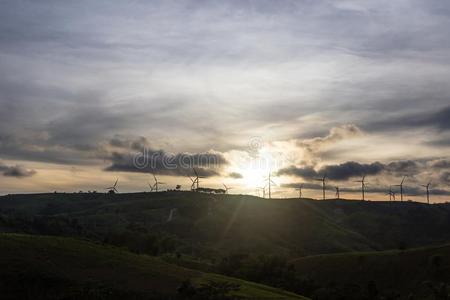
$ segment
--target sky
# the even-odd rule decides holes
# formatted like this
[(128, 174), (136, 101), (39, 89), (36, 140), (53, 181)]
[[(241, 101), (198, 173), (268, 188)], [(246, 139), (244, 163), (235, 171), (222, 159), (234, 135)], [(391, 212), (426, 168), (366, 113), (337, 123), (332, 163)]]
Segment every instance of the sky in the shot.
[(450, 193), (450, 4), (447, 0), (306, 1), (199, 1), (50, 1), (2, 0), (0, 5), (0, 194), (43, 192), (103, 191), (119, 178), (118, 192), (146, 191), (154, 173), (169, 189), (180, 183), (183, 189), (190, 189), (194, 166), (202, 176), (201, 186), (221, 188), (223, 183), (233, 188), (230, 193), (261, 194), (255, 190), (265, 185), (264, 180), (271, 172), (274, 183), (273, 197), (297, 197), (295, 187), (304, 184), (303, 196), (321, 197), (321, 185), (317, 178), (327, 175), (327, 195), (333, 198), (336, 185), (340, 187), (342, 198), (360, 199), (360, 179), (366, 174), (368, 199), (388, 199), (385, 193), (405, 176), (405, 198), (424, 202), (425, 186), (430, 181), (432, 202), (448, 201)]

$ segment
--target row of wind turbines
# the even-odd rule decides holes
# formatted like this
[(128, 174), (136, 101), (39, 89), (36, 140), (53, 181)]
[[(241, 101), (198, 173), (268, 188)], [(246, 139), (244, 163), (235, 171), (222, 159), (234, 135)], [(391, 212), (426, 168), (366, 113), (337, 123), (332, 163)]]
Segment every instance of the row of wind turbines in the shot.
[[(397, 193), (392, 190), (392, 186), (399, 187), (401, 201), (403, 202), (404, 190), (404, 183), (407, 176), (404, 176), (399, 184), (390, 186), (389, 191), (385, 194), (389, 196), (389, 201), (395, 201)], [(361, 183), (361, 187), (362, 201), (366, 200), (365, 197), (366, 188), (368, 185), (367, 181), (365, 180), (366, 176), (364, 175), (361, 180), (354, 181), (360, 183)], [(327, 176), (325, 175), (321, 178), (316, 178), (315, 181), (321, 181), (322, 183), (323, 199), (326, 199), (326, 182)], [(425, 185), (420, 185), (426, 188), (427, 203), (430, 204), (430, 188), (431, 182), (429, 182)], [(340, 200), (340, 190), (338, 186), (335, 186), (336, 192), (335, 197)], [(296, 189), (299, 189), (300, 195), (300, 199), (302, 196), (302, 189), (303, 185), (301, 185)]]
[[(204, 188), (200, 187), (200, 179), (207, 178), (204, 176), (200, 176), (195, 168), (192, 168), (196, 177), (187, 176), (191, 182), (191, 191), (207, 192), (214, 193), (222, 193), (227, 194), (231, 188), (224, 184), (223, 183), (224, 189), (220, 189)], [(389, 201), (396, 201), (397, 192), (393, 191), (392, 187), (399, 187), (400, 199), (403, 203), (404, 195), (404, 183), (407, 176), (404, 176), (399, 184), (390, 186), (389, 191), (385, 194), (389, 196)], [(262, 190), (263, 198), (266, 198), (266, 190), (268, 187), (268, 198), (272, 200), (272, 185), (277, 185), (272, 179), (271, 173), (264, 179), (265, 185), (257, 188), (257, 194)], [(166, 183), (159, 181), (155, 174), (153, 174), (154, 184), (148, 183), (151, 192), (159, 192), (159, 185), (165, 185)], [(364, 175), (361, 180), (353, 181), (361, 184), (361, 200), (365, 201), (366, 188), (368, 184), (366, 180), (366, 175)], [(320, 181), (322, 184), (323, 201), (326, 199), (326, 187), (327, 177), (326, 173), (323, 177), (314, 179), (316, 181)], [(111, 194), (118, 193), (117, 186), (118, 180), (117, 178), (113, 186), (105, 188)], [(430, 190), (431, 182), (429, 182), (425, 185), (420, 185), (426, 188), (426, 193), (427, 203), (430, 204)], [(304, 185), (300, 184), (296, 189), (299, 193), (299, 198), (303, 198), (303, 192)], [(336, 193), (335, 194), (335, 198), (340, 199), (340, 187), (335, 186)], [(181, 185), (177, 185), (175, 190), (181, 190)]]
[[(200, 179), (207, 177), (203, 176), (200, 176), (195, 168), (193, 168), (194, 173), (196, 177), (186, 176), (192, 181), (191, 188), (190, 186), (191, 191), (198, 191), (209, 192), (222, 193), (226, 194), (230, 190), (234, 188), (229, 187), (223, 183), (224, 189), (220, 189), (204, 188), (200, 187)], [(149, 181), (148, 185), (150, 189), (150, 192), (158, 192), (160, 185), (164, 185), (167, 183), (159, 181), (155, 174), (152, 174), (154, 181), (152, 185)], [(113, 194), (118, 193), (117, 186), (119, 179), (117, 179), (113, 186), (105, 188), (109, 194)], [(181, 190), (181, 185), (176, 185), (175, 190)]]
[[(399, 187), (400, 199), (403, 203), (404, 195), (404, 183), (407, 176), (404, 176), (399, 184), (395, 185), (391, 185), (386, 195), (389, 195), (389, 201), (396, 201), (396, 196), (397, 192), (394, 192), (392, 188), (394, 187)], [(263, 198), (266, 198), (266, 190), (268, 187), (269, 195), (268, 195), (271, 200), (271, 186), (276, 185), (271, 178), (271, 174), (269, 172), (269, 176), (263, 181), (268, 183), (262, 187), (258, 187), (256, 191), (257, 191), (258, 195), (261, 190), (263, 194)], [(366, 188), (368, 184), (366, 180), (366, 175), (364, 175), (361, 180), (353, 181), (361, 184), (361, 200), (364, 201), (366, 200)], [(326, 188), (327, 176), (326, 173), (323, 177), (313, 179), (316, 181), (320, 181), (322, 184), (322, 199), (325, 200), (326, 198)], [(425, 185), (420, 185), (426, 188), (426, 193), (427, 203), (430, 204), (430, 190), (431, 182), (429, 182)], [(296, 189), (299, 193), (299, 198), (303, 198), (303, 193), (304, 185), (300, 184)], [(335, 186), (336, 193), (335, 194), (335, 199), (341, 199), (340, 190), (340, 186)]]

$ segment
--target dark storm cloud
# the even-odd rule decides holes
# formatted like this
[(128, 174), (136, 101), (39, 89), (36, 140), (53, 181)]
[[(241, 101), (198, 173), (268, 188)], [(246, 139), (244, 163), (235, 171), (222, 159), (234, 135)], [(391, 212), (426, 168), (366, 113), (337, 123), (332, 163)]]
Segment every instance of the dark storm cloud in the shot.
[(20, 178), (26, 177), (30, 177), (36, 174), (36, 170), (28, 169), (24, 167), (19, 165), (9, 166), (4, 164), (0, 162), (0, 171), (4, 176)]
[(427, 170), (437, 174), (442, 171), (449, 170), (450, 162), (446, 159), (419, 160), (418, 161), (408, 160), (395, 161), (387, 163), (376, 162), (368, 164), (360, 163), (354, 161), (350, 161), (335, 165), (326, 165), (318, 169), (311, 166), (298, 167), (292, 166), (278, 170), (278, 175), (287, 175), (304, 178), (306, 180), (313, 180), (321, 177), (326, 174), (328, 179), (339, 181), (344, 181), (356, 177), (361, 177), (365, 175), (377, 175), (384, 174), (396, 176), (415, 175)]
[(317, 178), (319, 175), (317, 171), (312, 167), (308, 166), (302, 167), (299, 167), (291, 166), (286, 168), (280, 169), (276, 174), (280, 176), (284, 175), (288, 175), (300, 177), (311, 180)]
[(193, 174), (193, 168), (195, 168), (200, 176), (209, 177), (219, 175), (222, 168), (229, 163), (222, 154), (218, 152), (190, 153), (169, 153), (162, 150), (155, 150), (150, 148), (148, 140), (143, 137), (139, 137), (132, 139), (128, 139), (117, 136), (110, 140), (110, 144), (118, 148), (117, 151), (113, 151), (107, 159), (111, 161), (111, 165), (104, 170), (109, 171), (114, 171), (161, 174), (161, 175), (184, 176)]
[(321, 177), (326, 174), (329, 179), (334, 180), (340, 181), (347, 180), (353, 177), (359, 177), (365, 175), (376, 175), (380, 173), (387, 168), (386, 166), (378, 162), (373, 163), (369, 164), (362, 164), (352, 161), (336, 165), (327, 165), (316, 171), (313, 167), (297, 167), (293, 166), (279, 170), (277, 175), (290, 175), (305, 178), (303, 179), (312, 180)]
[(198, 172), (199, 176), (210, 177), (219, 175), (221, 168), (227, 163), (224, 157), (219, 154), (210, 153), (188, 154), (187, 153), (169, 154), (162, 151), (155, 151), (149, 150), (143, 155), (139, 153), (131, 154), (126, 154), (114, 152), (110, 158), (112, 162), (111, 166), (107, 167), (106, 171), (134, 172), (141, 173), (150, 173), (175, 176), (185, 176), (194, 174), (193, 167)]
[(385, 165), (381, 165), (383, 169), (393, 174), (401, 175), (408, 174), (413, 174), (419, 172), (419, 168), (422, 166), (418, 162), (410, 160), (403, 160), (401, 161), (397, 161), (389, 163)]
[(350, 161), (352, 162), (347, 162), (342, 164), (336, 165), (331, 165), (324, 167), (320, 169), (319, 173), (326, 174), (329, 179), (334, 180), (347, 180), (353, 177), (360, 177), (366, 175), (376, 175), (380, 173), (385, 169), (384, 165), (378, 162), (373, 163), (369, 164), (361, 164), (356, 162)]

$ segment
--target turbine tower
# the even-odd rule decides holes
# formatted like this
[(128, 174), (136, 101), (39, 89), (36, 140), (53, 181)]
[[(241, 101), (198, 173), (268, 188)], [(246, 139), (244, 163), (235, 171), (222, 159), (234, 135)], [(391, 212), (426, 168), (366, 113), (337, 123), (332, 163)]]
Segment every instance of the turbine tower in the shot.
[(195, 176), (195, 180), (193, 180), (193, 185), (197, 185), (196, 186), (197, 191), (199, 188), (199, 179), (202, 178), (207, 178), (203, 176), (199, 176), (198, 173), (194, 167), (193, 170), (195, 174), (196, 178)]
[(326, 198), (326, 174), (321, 178), (314, 179), (317, 181), (321, 181), (322, 183), (323, 196), (323, 200), (327, 199)]
[(118, 193), (118, 190), (116, 189), (118, 182), (119, 179), (118, 178), (112, 187), (104, 188), (109, 191), (107, 192), (111, 194)]
[(271, 177), (271, 173), (269, 171), (269, 174), (267, 178), (266, 179), (266, 180), (268, 183), (266, 186), (268, 185), (269, 199), (271, 199), (271, 186), (272, 184), (277, 185), (272, 181)]
[(392, 185), (391, 185), (388, 193), (385, 194), (388, 195), (389, 195), (389, 201), (393, 201), (392, 200), (394, 194), (392, 190)]
[(257, 188), (258, 192), (260, 190), (262, 190), (263, 194), (263, 198), (265, 198), (266, 193), (266, 189), (267, 185), (266, 186), (260, 187)]
[(155, 190), (157, 192), (158, 192), (158, 188), (160, 184), (165, 184), (164, 182), (160, 182), (158, 181), (156, 176), (153, 173), (154, 180), (155, 182), (153, 186), (152, 191)]
[(229, 187), (224, 184), (223, 185), (225, 189), (225, 194), (229, 193), (228, 192), (228, 190), (234, 189), (231, 187)]
[(366, 200), (365, 199), (365, 190), (366, 184), (365, 179), (366, 175), (364, 175), (361, 180), (357, 181), (354, 182), (360, 182), (361, 184), (362, 197), (362, 201)]
[(153, 192), (154, 186), (155, 185), (151, 185), (148, 181), (148, 185), (150, 189), (150, 192)]
[(404, 181), (407, 176), (404, 176), (400, 184), (399, 185), (395, 185), (395, 186), (399, 186), (400, 188), (401, 202), (403, 202), (403, 185)]
[(191, 191), (194, 191), (195, 190), (196, 178), (195, 181), (192, 177), (188, 176), (192, 183), (191, 186)]
[(335, 195), (338, 200), (340, 199), (340, 190), (338, 186), (335, 187), (336, 191), (336, 194)]
[(302, 184), (298, 186), (297, 189), (299, 192), (299, 199), (303, 198), (302, 197), (302, 192), (303, 184)]
[(425, 185), (421, 185), (426, 188), (427, 202), (429, 204), (430, 204), (429, 193), (429, 188), (431, 184), (431, 182), (429, 182), (429, 183)]

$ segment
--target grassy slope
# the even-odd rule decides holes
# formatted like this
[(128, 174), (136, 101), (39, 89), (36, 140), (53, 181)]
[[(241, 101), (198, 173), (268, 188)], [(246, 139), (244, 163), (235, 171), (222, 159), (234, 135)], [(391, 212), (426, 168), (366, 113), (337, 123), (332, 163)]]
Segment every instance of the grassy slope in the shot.
[[(196, 284), (212, 280), (217, 281), (238, 282), (242, 287), (236, 294), (247, 298), (268, 299), (304, 299), (302, 297), (269, 287), (232, 278), (190, 270), (169, 264), (157, 258), (141, 255), (135, 255), (117, 248), (69, 238), (37, 236), (14, 234), (0, 234), (0, 289), (4, 291), (3, 296), (8, 295), (23, 298), (61, 298), (76, 298), (89, 296), (93, 299), (102, 299), (112, 294), (127, 298), (156, 297), (160, 296), (164, 299), (169, 299), (175, 295), (177, 289), (184, 280), (189, 279)], [(41, 294), (44, 289), (48, 294)]]
[[(185, 192), (173, 192), (171, 193), (146, 193), (107, 195), (103, 194), (53, 194), (5, 196), (0, 198), (0, 209), (21, 211), (33, 215), (60, 215), (76, 218), (83, 224), (95, 224), (96, 230), (107, 232), (114, 228), (124, 228), (131, 223), (144, 227), (151, 232), (161, 230), (186, 240), (187, 244), (217, 252), (240, 251), (265, 254), (272, 253), (296, 256), (353, 251), (364, 251), (394, 249), (402, 245), (413, 247), (444, 243), (450, 241), (450, 205), (426, 205), (415, 203), (390, 203), (353, 201), (269, 200), (250, 196), (228, 195), (213, 195)], [(166, 223), (171, 208), (177, 208), (178, 212), (172, 222)]]
[(427, 282), (450, 282), (450, 245), (414, 249), (403, 251), (398, 250), (377, 252), (367, 252), (340, 254), (322, 255), (301, 258), (293, 261), (297, 272), (302, 275), (311, 278), (325, 286), (334, 283), (342, 286), (348, 284), (356, 284), (365, 287), (369, 281), (375, 281), (378, 287), (384, 290), (394, 290), (406, 293), (414, 293), (415, 290), (423, 290), (423, 285)]

